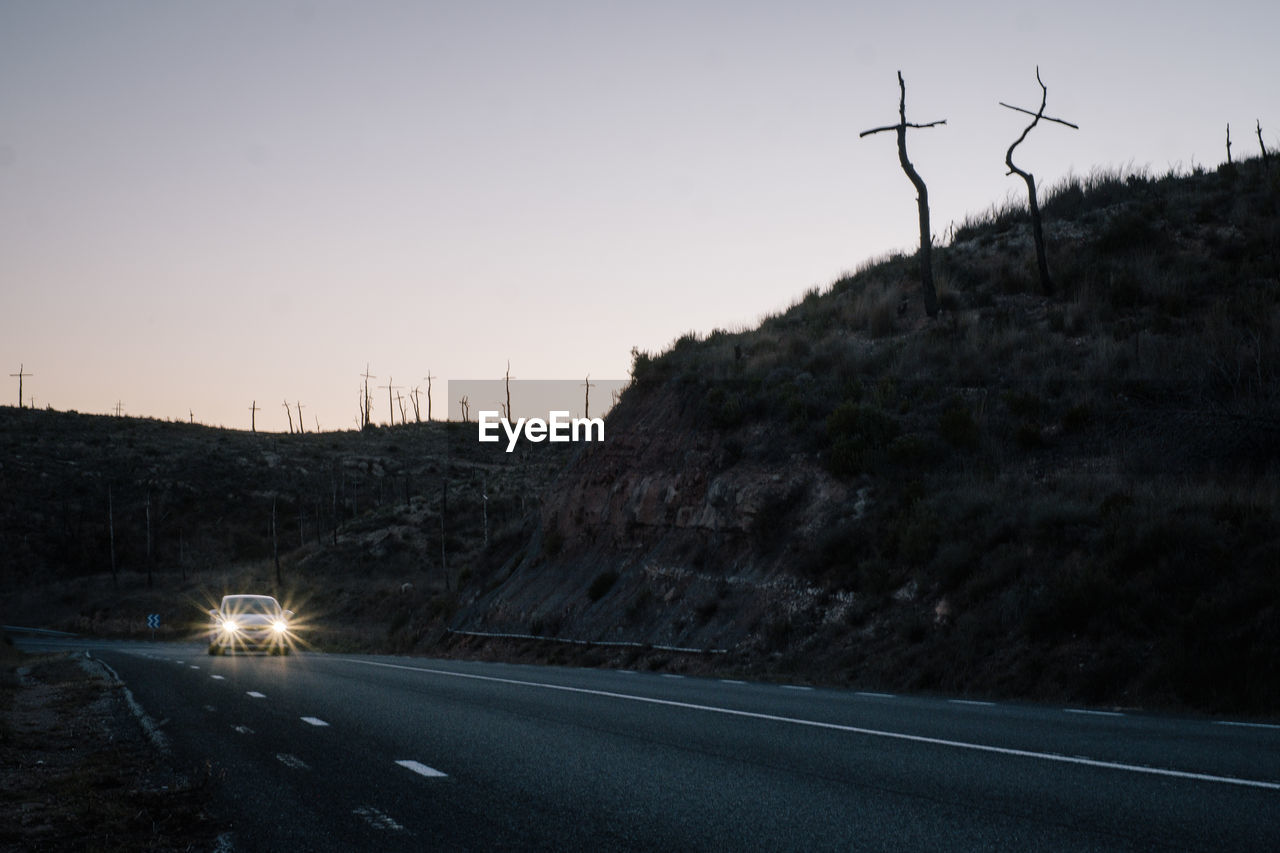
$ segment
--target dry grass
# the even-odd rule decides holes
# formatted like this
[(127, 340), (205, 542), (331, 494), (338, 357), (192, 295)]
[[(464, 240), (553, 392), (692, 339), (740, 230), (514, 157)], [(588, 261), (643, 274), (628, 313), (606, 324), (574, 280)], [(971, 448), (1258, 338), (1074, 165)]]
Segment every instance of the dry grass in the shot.
[(40, 656), (19, 661), (7, 656), (0, 683), (0, 848), (29, 851), (181, 851), (214, 849), (221, 826), (206, 813), (207, 792), (201, 780), (177, 775), (147, 742), (112, 682), (91, 674), (68, 656)]

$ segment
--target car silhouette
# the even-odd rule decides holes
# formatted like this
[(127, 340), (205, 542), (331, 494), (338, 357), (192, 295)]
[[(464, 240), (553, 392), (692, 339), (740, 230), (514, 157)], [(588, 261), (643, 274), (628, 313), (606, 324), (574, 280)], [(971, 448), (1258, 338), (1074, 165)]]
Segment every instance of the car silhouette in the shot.
[(283, 609), (275, 598), (267, 595), (236, 594), (223, 596), (218, 609), (208, 611), (213, 620), (212, 631), (208, 653), (214, 655), (254, 650), (287, 655), (291, 650), (291, 635), (290, 622), (295, 614), (290, 610)]

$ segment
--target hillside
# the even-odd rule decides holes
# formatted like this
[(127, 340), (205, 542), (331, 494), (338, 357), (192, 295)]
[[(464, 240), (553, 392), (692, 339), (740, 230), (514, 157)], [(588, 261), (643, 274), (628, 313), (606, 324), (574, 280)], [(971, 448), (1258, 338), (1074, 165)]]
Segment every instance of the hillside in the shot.
[[(164, 607), (166, 634), (178, 637), (200, 618), (201, 602), (230, 588), (277, 588), (271, 521), (274, 503), (281, 592), (312, 617), (314, 646), (530, 658), (744, 674), (884, 689), (1277, 714), (1280, 701), (1280, 169), (1253, 160), (1214, 172), (1164, 176), (1097, 174), (1050, 190), (1042, 203), (1056, 293), (1040, 294), (1026, 213), (1015, 206), (975, 217), (934, 251), (941, 315), (924, 317), (912, 257), (891, 255), (804, 297), (757, 328), (682, 337), (663, 354), (634, 352), (633, 383), (610, 414), (602, 446), (525, 445), (513, 455), (475, 441), (474, 425), (432, 424), (299, 436), (254, 434), (151, 421), (0, 408), (0, 618), (88, 632), (142, 634), (141, 615)], [(461, 632), (531, 635), (542, 640), (484, 639)], [(661, 646), (713, 650), (720, 654), (670, 653)], [(549, 640), (634, 644), (589, 647)], [(113, 536), (118, 578), (109, 572)]]
[(942, 315), (924, 318), (911, 257), (873, 263), (750, 330), (683, 337), (665, 354), (635, 353), (634, 383), (610, 417), (608, 444), (573, 461), (541, 507), (543, 546), (493, 589), (466, 602), (455, 624), (475, 630), (656, 643), (723, 650), (740, 671), (880, 688), (1087, 701), (1110, 704), (1270, 711), (1280, 708), (1280, 280), (1280, 173), (1254, 161), (1214, 173), (1164, 177), (1101, 175), (1055, 188), (1043, 205), (1058, 295), (1039, 294), (1027, 217), (1017, 209), (993, 211), (964, 226), (936, 255)]
[(480, 565), (501, 564), (522, 541), (523, 527), (549, 478), (562, 467), (567, 445), (525, 445), (512, 454), (474, 441), (474, 425), (431, 423), (340, 432), (299, 434), (255, 433), (152, 420), (0, 407), (0, 621), (109, 635), (143, 635), (148, 612), (162, 615), (161, 636), (185, 636), (208, 621), (204, 612), (226, 591), (268, 590), (289, 599), (312, 624), (309, 641), (322, 648), (410, 647), (424, 622), (410, 615), (447, 613), (456, 589)]

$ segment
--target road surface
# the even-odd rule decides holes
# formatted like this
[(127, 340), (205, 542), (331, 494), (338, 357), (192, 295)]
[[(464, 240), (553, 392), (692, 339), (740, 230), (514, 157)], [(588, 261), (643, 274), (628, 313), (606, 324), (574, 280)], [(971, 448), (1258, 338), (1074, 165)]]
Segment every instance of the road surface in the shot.
[(81, 649), (116, 670), (180, 763), (213, 768), (216, 808), (234, 821), (231, 848), (244, 851), (455, 850), (1105, 850), (1109, 849), (1280, 850), (1280, 726), (1213, 718), (1197, 719), (1010, 703), (986, 703), (641, 673), (362, 655), (207, 656), (203, 645), (26, 638), (24, 647)]

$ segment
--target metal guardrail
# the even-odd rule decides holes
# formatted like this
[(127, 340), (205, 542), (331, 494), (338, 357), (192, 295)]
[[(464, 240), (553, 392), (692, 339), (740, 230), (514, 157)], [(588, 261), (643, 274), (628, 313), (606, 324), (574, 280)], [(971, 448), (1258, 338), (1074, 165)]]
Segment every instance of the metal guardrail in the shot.
[(451, 634), (488, 638), (536, 640), (586, 646), (622, 647), (686, 653), (705, 654), (727, 654), (729, 650), (719, 649), (683, 647), (627, 641), (584, 640), (569, 638), (552, 637), (529, 634), (469, 631), (446, 628), (446, 633)]
[(0, 627), (4, 632), (14, 634), (27, 634), (62, 637), (75, 637), (80, 635), (74, 633), (54, 630), (20, 626), (2, 625)]

